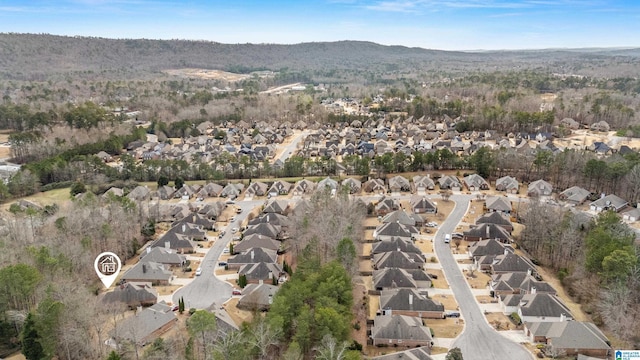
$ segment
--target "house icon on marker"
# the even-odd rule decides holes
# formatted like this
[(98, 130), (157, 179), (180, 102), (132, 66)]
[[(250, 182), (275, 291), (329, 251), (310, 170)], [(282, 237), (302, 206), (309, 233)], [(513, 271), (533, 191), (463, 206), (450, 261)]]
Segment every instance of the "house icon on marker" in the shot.
[(622, 360), (622, 353), (619, 349), (617, 352), (616, 350), (615, 356), (615, 360)]

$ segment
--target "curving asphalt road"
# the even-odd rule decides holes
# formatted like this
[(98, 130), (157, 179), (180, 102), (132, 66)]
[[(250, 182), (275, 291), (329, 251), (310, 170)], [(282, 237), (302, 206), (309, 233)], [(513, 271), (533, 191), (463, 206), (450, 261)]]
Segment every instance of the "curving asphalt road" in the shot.
[(454, 232), (456, 227), (467, 211), (470, 200), (475, 197), (471, 195), (453, 195), (450, 199), (456, 203), (452, 212), (440, 226), (434, 238), (434, 249), (441, 264), (446, 278), (459, 305), (460, 312), (465, 321), (465, 327), (463, 332), (454, 342), (452, 347), (460, 347), (465, 360), (522, 360), (533, 359), (533, 355), (522, 346), (501, 335), (488, 324), (458, 265), (451, 252), (450, 245), (443, 242), (445, 234)]
[(206, 309), (215, 304), (219, 306), (232, 297), (232, 287), (228, 282), (221, 280), (215, 276), (214, 272), (221, 254), (228, 245), (233, 236), (231, 229), (239, 226), (253, 208), (264, 203), (264, 201), (237, 201), (236, 206), (242, 208), (242, 213), (236, 216), (236, 221), (228, 225), (225, 229), (226, 233), (222, 239), (217, 239), (204, 257), (200, 266), (202, 269), (202, 275), (195, 277), (193, 281), (177, 290), (172, 297), (173, 303), (177, 304), (180, 297), (184, 298), (186, 308)]

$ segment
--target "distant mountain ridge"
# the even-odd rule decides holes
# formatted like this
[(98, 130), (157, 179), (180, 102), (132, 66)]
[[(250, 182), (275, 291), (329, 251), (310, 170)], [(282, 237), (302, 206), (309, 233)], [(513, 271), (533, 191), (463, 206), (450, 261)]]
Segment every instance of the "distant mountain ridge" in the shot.
[(114, 39), (91, 37), (75, 37), (39, 34), (0, 33), (0, 74), (6, 78), (26, 78), (70, 72), (96, 72), (117, 70), (158, 72), (165, 69), (190, 67), (243, 72), (259, 69), (277, 70), (283, 68), (296, 70), (367, 69), (396, 69), (437, 68), (442, 65), (453, 67), (466, 67), (483, 62), (512, 65), (513, 61), (534, 64), (540, 62), (541, 52), (551, 57), (544, 62), (588, 58), (606, 58), (612, 56), (640, 56), (640, 49), (614, 49), (609, 54), (605, 48), (594, 51), (564, 49), (535, 51), (504, 51), (468, 52), (433, 50), (400, 46), (388, 46), (362, 41), (315, 42), (290, 45), (266, 44), (227, 44), (204, 41), (178, 40)]

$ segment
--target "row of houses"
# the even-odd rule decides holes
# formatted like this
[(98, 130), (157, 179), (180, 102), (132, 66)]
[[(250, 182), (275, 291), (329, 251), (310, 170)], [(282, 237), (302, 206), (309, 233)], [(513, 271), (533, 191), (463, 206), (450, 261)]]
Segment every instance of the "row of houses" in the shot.
[(415, 347), (422, 347), (425, 354), (429, 354), (433, 343), (430, 329), (424, 325), (424, 318), (442, 319), (444, 315), (444, 305), (430, 298), (427, 291), (432, 285), (432, 281), (424, 268), (426, 261), (424, 254), (415, 245), (413, 240), (419, 232), (416, 224), (424, 221), (418, 213), (409, 214), (399, 209), (387, 213), (381, 220), (381, 224), (372, 232), (375, 239), (371, 252), (373, 287), (380, 295), (379, 308), (370, 331), (370, 343), (376, 346)]

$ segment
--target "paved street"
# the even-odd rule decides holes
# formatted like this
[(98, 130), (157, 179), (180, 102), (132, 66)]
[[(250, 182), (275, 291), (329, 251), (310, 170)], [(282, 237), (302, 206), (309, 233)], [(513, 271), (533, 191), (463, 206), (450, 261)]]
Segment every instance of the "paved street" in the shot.
[(442, 266), (447, 280), (459, 305), (461, 314), (465, 321), (465, 327), (463, 333), (454, 341), (453, 346), (461, 349), (465, 360), (487, 360), (505, 359), (523, 360), (534, 358), (523, 346), (506, 338), (489, 326), (475, 298), (450, 250), (450, 245), (444, 243), (444, 237), (446, 233), (452, 233), (468, 209), (469, 201), (475, 196), (467, 195), (452, 195), (451, 200), (455, 201), (456, 205), (449, 217), (442, 223), (437, 232), (434, 241), (435, 251)]
[(231, 297), (232, 287), (229, 283), (222, 280), (215, 276), (214, 271), (217, 265), (218, 260), (224, 248), (226, 248), (233, 236), (230, 228), (237, 227), (241, 227), (239, 225), (253, 208), (263, 203), (265, 201), (238, 201), (235, 205), (243, 209), (242, 213), (237, 215), (237, 220), (225, 228), (226, 233), (222, 239), (217, 239), (204, 258), (201, 264), (202, 271), (202, 275), (194, 278), (188, 285), (184, 286), (175, 292), (172, 299), (173, 303), (177, 304), (180, 297), (184, 298), (186, 308), (193, 308), (202, 309), (210, 307), (213, 304), (220, 306)]
[(301, 141), (307, 136), (309, 132), (308, 130), (304, 130), (294, 139), (286, 146), (282, 152), (280, 157), (278, 159), (284, 163), (295, 151), (296, 150), (299, 143)]

